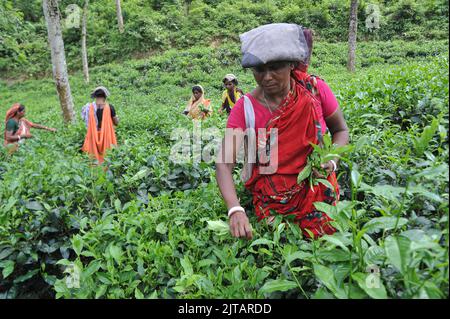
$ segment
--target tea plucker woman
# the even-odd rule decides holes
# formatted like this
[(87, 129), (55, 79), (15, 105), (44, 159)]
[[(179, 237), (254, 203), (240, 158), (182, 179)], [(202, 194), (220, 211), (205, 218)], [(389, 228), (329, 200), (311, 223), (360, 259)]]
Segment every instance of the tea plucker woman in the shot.
[(196, 85), (192, 87), (192, 95), (183, 113), (194, 120), (198, 120), (198, 119), (202, 120), (207, 117), (212, 115), (211, 100), (205, 98), (205, 91), (201, 85)]
[(226, 89), (224, 91), (222, 95), (222, 104), (219, 110), (220, 115), (225, 110), (229, 115), (237, 100), (244, 94), (241, 89), (237, 87), (238, 83), (237, 77), (233, 74), (227, 74), (223, 79), (223, 83)]
[(4, 146), (12, 147), (13, 148), (17, 148), (17, 144), (28, 138), (32, 138), (32, 134), (30, 133), (30, 129), (33, 128), (42, 129), (53, 132), (57, 132), (55, 128), (51, 128), (38, 124), (32, 122), (26, 119), (25, 118), (25, 106), (16, 102), (6, 113), (5, 122), (4, 142)]
[(86, 104), (82, 109), (81, 116), (85, 123), (87, 131), (82, 150), (97, 160), (100, 165), (103, 161), (107, 150), (117, 144), (114, 126), (118, 125), (119, 121), (114, 107), (106, 101), (107, 97), (111, 94), (105, 87), (101, 86), (96, 88), (95, 88), (90, 97), (96, 99), (91, 103)]
[[(244, 166), (250, 169), (244, 179), (246, 188), (253, 194), (253, 204), (259, 221), (273, 218), (272, 213), (287, 215), (292, 214), (305, 235), (309, 236), (308, 230), (316, 237), (325, 234), (332, 234), (335, 230), (329, 223), (330, 219), (327, 215), (316, 210), (313, 203), (319, 201), (335, 204), (339, 197), (339, 193), (335, 171), (338, 165), (338, 158), (321, 165), (328, 176), (320, 176), (327, 179), (335, 187), (331, 190), (322, 184), (314, 186), (312, 190), (306, 180), (297, 185), (298, 174), (306, 165), (308, 155), (313, 151), (310, 143), (319, 144), (327, 129), (331, 132), (333, 144), (346, 145), (349, 139), (348, 129), (342, 113), (332, 92), (325, 82), (308, 74), (307, 70), (312, 48), (312, 31), (293, 24), (273, 24), (259, 27), (241, 35), (243, 57), (241, 66), (252, 69), (258, 87), (238, 101), (232, 110), (227, 123), (227, 131), (220, 151), (216, 168), (216, 176), (220, 190), (227, 206), (231, 233), (236, 237), (253, 237), (247, 215), (240, 205), (232, 175), (238, 149), (244, 138), (242, 133), (250, 126), (256, 129), (256, 146), (261, 140), (271, 141), (270, 132), (274, 129), (278, 130), (278, 144), (277, 148), (271, 144), (262, 146), (269, 147), (270, 159), (275, 151), (279, 155), (273, 172), (263, 169), (268, 166), (257, 160), (253, 166)], [(259, 137), (258, 128), (264, 128), (268, 131)], [(237, 137), (236, 143), (229, 142), (234, 133)], [(316, 177), (321, 175), (315, 170)]]

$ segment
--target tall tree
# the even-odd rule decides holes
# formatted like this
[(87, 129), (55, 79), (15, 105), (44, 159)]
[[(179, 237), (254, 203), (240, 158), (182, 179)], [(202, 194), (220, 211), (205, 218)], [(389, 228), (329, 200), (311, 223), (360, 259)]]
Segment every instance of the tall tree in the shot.
[(120, 0), (116, 0), (116, 10), (118, 22), (119, 32), (122, 33), (124, 32), (124, 25), (122, 13), (121, 8), (121, 4)]
[(189, 16), (190, 6), (192, 2), (192, 0), (184, 0), (184, 7), (185, 15), (188, 16), (188, 14)]
[(84, 79), (86, 83), (89, 83), (89, 71), (87, 53), (86, 36), (87, 38), (87, 20), (88, 10), (89, 0), (85, 0), (83, 11), (82, 22), (82, 59), (83, 69)]
[(68, 76), (63, 39), (62, 35), (60, 19), (60, 14), (58, 6), (58, 0), (43, 0), (43, 9), (48, 31), (48, 40), (51, 50), (51, 57), (53, 74), (63, 114), (64, 120), (67, 123), (75, 121), (74, 107)]
[(350, 72), (354, 72), (355, 70), (356, 43), (357, 39), (357, 15), (358, 1), (356, 0), (352, 0), (351, 3), (350, 13), (349, 34), (349, 38), (348, 59), (347, 68)]

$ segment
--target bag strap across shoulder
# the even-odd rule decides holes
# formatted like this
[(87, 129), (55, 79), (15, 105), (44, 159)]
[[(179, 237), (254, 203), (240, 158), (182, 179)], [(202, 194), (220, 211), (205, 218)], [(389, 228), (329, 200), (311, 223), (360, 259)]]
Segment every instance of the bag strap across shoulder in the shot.
[[(245, 182), (249, 180), (252, 174), (253, 168), (253, 163), (249, 162), (249, 154), (247, 154), (249, 144), (248, 137), (255, 139), (255, 114), (252, 102), (248, 96), (244, 95), (244, 109), (245, 121), (247, 130), (247, 134), (244, 138), (244, 166), (241, 175), (242, 180)], [(254, 141), (251, 141), (252, 145), (254, 144)]]

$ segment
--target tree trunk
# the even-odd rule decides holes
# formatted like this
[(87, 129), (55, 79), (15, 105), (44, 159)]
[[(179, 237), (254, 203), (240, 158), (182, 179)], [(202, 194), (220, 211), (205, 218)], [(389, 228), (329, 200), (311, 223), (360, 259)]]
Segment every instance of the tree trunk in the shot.
[(86, 39), (87, 35), (87, 20), (88, 10), (89, 0), (85, 0), (85, 4), (83, 9), (82, 24), (82, 59), (83, 69), (84, 79), (86, 83), (89, 83), (89, 71), (87, 53)]
[(58, 5), (58, 0), (43, 0), (43, 9), (48, 31), (48, 40), (51, 50), (51, 56), (53, 76), (58, 94), (63, 114), (64, 120), (67, 123), (75, 121), (74, 106), (72, 98), (68, 76), (65, 54), (60, 21), (60, 15)]
[(193, 0), (185, 0), (184, 3), (184, 7), (185, 15), (188, 16), (189, 14), (190, 5), (192, 1)]
[(116, 0), (116, 10), (118, 22), (119, 32), (122, 33), (124, 32), (124, 25), (121, 8), (121, 4), (120, 0)]
[(348, 61), (347, 68), (350, 72), (354, 72), (355, 70), (355, 54), (356, 50), (357, 32), (357, 15), (358, 1), (356, 0), (352, 0), (351, 3), (350, 15), (349, 36), (349, 40)]

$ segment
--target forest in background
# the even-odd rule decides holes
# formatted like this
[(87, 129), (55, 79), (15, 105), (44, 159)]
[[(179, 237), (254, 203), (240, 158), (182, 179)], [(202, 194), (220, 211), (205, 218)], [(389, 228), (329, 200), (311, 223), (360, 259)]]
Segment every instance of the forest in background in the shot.
[[(149, 0), (122, 0), (122, 13), (125, 26), (123, 33), (118, 32), (115, 3), (110, 0), (94, 0), (89, 3), (87, 26), (87, 45), (89, 65), (101, 65), (116, 61), (122, 61), (132, 58), (143, 58), (173, 48), (183, 50), (196, 46), (211, 46), (216, 47), (226, 44), (238, 47), (239, 35), (261, 24), (277, 22), (297, 23), (313, 29), (317, 43), (347, 42), (350, 1), (327, 0), (315, 1), (295, 1), (279, 0), (251, 1), (196, 0), (192, 1), (174, 0), (161, 1)], [(359, 1), (358, 12), (358, 41), (388, 41), (395, 40), (421, 43), (433, 40), (448, 40), (448, 2), (443, 0), (415, 1), (417, 0), (379, 1)], [(0, 3), (0, 78), (18, 78), (39, 77), (51, 74), (50, 55), (47, 43), (47, 32), (43, 15), (41, 0), (5, 0)], [(81, 69), (81, 28), (76, 25), (63, 29), (63, 35), (69, 71), (73, 72)], [(60, 9), (63, 18), (70, 19), (74, 4), (83, 9), (84, 0), (61, 0)], [(365, 27), (365, 20), (376, 13), (371, 5), (376, 5), (379, 9), (379, 29), (369, 29)]]

